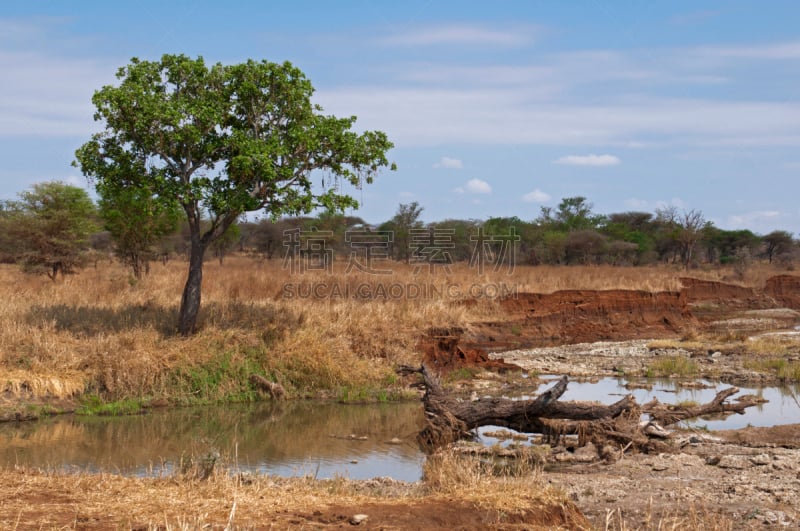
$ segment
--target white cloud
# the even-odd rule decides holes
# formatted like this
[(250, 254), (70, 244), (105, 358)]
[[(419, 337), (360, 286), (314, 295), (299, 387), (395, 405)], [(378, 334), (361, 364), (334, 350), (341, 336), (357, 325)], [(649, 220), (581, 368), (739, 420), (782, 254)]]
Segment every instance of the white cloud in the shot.
[(551, 196), (537, 188), (532, 191), (522, 196), (522, 200), (525, 202), (534, 203), (543, 203), (549, 201), (551, 198)]
[(621, 162), (619, 158), (615, 156), (606, 154), (601, 155), (591, 154), (589, 155), (575, 155), (565, 156), (553, 161), (554, 164), (588, 166), (606, 166), (617, 165)]
[(433, 165), (434, 168), (461, 169), (463, 168), (462, 160), (448, 157), (442, 156), (438, 162)]
[(698, 48), (696, 53), (706, 56), (726, 58), (745, 59), (800, 59), (800, 41), (789, 41), (781, 43), (756, 45), (742, 46), (710, 46)]
[(514, 28), (491, 29), (483, 26), (467, 24), (444, 24), (446, 25), (433, 26), (398, 32), (382, 40), (384, 44), (404, 46), (461, 45), (501, 46), (510, 47), (522, 46), (530, 42), (538, 31), (532, 26), (521, 26)]
[(410, 192), (403, 191), (398, 194), (401, 199), (410, 199), (414, 197), (416, 195)]
[[(667, 144), (701, 146), (725, 145), (800, 146), (800, 103), (791, 101), (775, 102), (692, 100), (644, 98), (629, 102), (601, 102), (591, 105), (563, 102), (542, 103), (528, 101), (522, 89), (512, 88), (473, 89), (466, 87), (457, 89), (397, 88), (374, 86), (341, 88), (330, 91), (319, 90), (317, 99), (329, 113), (346, 115), (357, 114), (360, 128), (385, 130), (396, 144), (401, 147), (432, 146), (445, 143), (506, 144), (531, 144), (573, 146), (584, 145), (626, 146), (633, 142), (651, 138), (650, 145)], [(390, 107), (386, 101), (395, 102)]]
[(493, 191), (488, 182), (476, 178), (468, 180), (463, 186), (455, 187), (452, 191), (458, 194), (489, 194)]
[(726, 225), (734, 229), (749, 229), (758, 231), (761, 230), (767, 231), (777, 228), (776, 224), (782, 219), (788, 216), (776, 210), (762, 210), (760, 211), (751, 211), (736, 215), (732, 215), (727, 218)]
[(45, 137), (70, 136), (89, 136), (96, 128), (92, 118), (95, 109), (91, 102), (93, 92), (114, 79), (115, 67), (101, 65), (91, 61), (59, 58), (32, 52), (17, 52), (0, 49), (0, 71), (5, 73), (4, 82), (0, 84), (0, 136), (35, 135)]
[(488, 182), (476, 178), (468, 180), (464, 188), (468, 192), (474, 194), (490, 194), (492, 191), (492, 189)]

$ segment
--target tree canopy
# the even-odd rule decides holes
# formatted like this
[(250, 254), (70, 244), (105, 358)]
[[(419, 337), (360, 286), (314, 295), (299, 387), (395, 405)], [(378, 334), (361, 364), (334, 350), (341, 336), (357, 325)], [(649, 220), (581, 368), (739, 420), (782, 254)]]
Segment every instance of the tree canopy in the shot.
[(6, 224), (16, 262), (21, 264), (24, 270), (33, 273), (45, 273), (54, 281), (61, 275), (71, 273), (81, 264), (84, 253), (89, 246), (90, 237), (97, 229), (95, 206), (85, 190), (59, 181), (37, 183), (30, 189), (19, 194), (20, 200), (7, 203)]
[[(113, 184), (110, 189), (148, 189), (154, 201), (177, 202), (186, 214), (191, 242), (189, 273), (182, 300), (178, 328), (184, 336), (194, 331), (200, 304), (203, 255), (211, 243), (217, 239), (245, 212), (262, 211), (274, 217), (311, 212), (316, 207), (342, 211), (358, 202), (341, 189), (345, 183), (357, 188), (371, 181), (380, 169), (389, 166), (386, 153), (393, 146), (383, 131), (353, 132), (356, 117), (339, 118), (323, 114), (321, 108), (310, 101), (314, 90), (306, 76), (289, 62), (277, 63), (250, 60), (237, 65), (208, 64), (200, 57), (193, 59), (183, 55), (164, 55), (160, 61), (144, 61), (136, 58), (118, 71), (119, 86), (105, 86), (94, 94), (95, 119), (105, 126), (75, 153), (80, 167), (99, 187)], [(137, 172), (125, 171), (135, 165)], [(318, 177), (321, 187), (313, 187)]]

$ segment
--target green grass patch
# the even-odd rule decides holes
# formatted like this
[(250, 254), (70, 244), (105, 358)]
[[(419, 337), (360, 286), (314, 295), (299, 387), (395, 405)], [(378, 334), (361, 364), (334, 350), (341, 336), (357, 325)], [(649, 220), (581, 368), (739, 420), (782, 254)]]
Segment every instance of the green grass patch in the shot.
[(481, 370), (474, 367), (461, 367), (463, 368), (456, 369), (447, 374), (445, 379), (447, 383), (463, 380), (470, 380), (475, 378), (480, 371)]
[(343, 386), (338, 390), (337, 397), (337, 401), (341, 403), (379, 403), (394, 402), (404, 400), (408, 398), (408, 394), (403, 389), (397, 388), (377, 388), (366, 386)]
[(171, 386), (178, 401), (187, 404), (202, 404), (244, 402), (255, 401), (261, 398), (259, 392), (249, 381), (250, 375), (256, 374), (272, 380), (265, 372), (261, 361), (264, 355), (261, 349), (250, 349), (239, 352), (223, 352), (201, 365), (178, 368), (171, 377)]
[(74, 412), (79, 415), (94, 416), (117, 416), (132, 415), (141, 413), (144, 407), (142, 401), (137, 399), (128, 399), (106, 402), (99, 396), (95, 394), (87, 394), (82, 399), (82, 405)]
[(790, 382), (795, 382), (800, 381), (800, 363), (782, 358), (771, 358), (767, 359), (757, 359), (746, 361), (744, 365), (749, 369), (761, 372), (773, 373), (778, 378), (783, 381)]
[(645, 373), (646, 377), (668, 377), (672, 376), (683, 377), (688, 377), (697, 375), (698, 371), (698, 365), (691, 359), (681, 356), (665, 356), (654, 361), (647, 369)]

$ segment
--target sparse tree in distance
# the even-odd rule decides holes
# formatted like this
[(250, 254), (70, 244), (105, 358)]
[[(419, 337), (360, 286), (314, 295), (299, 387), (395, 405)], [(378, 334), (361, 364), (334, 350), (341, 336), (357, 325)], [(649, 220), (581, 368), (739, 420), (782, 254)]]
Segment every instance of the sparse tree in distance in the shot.
[(225, 233), (211, 244), (213, 253), (218, 260), (220, 265), (223, 265), (225, 256), (237, 246), (241, 238), (241, 231), (239, 225), (234, 223), (229, 226)]
[(393, 245), (395, 259), (409, 262), (412, 254), (411, 243), (412, 230), (424, 228), (423, 222), (419, 219), (424, 209), (416, 201), (406, 204), (400, 204), (393, 218), (379, 227), (379, 231), (393, 233)]
[(793, 248), (794, 242), (792, 234), (786, 231), (776, 230), (764, 236), (762, 239), (764, 243), (764, 254), (768, 259), (770, 264), (772, 263), (774, 258), (789, 254)]
[(84, 254), (89, 247), (90, 237), (98, 228), (95, 205), (84, 189), (57, 181), (34, 184), (30, 190), (19, 193), (20, 200), (7, 203), (8, 211), (5, 216), (11, 240), (14, 244), (15, 261), (22, 265), (24, 271), (32, 273), (44, 273), (55, 282), (60, 275), (72, 273), (82, 264)]
[(141, 183), (137, 186), (130, 186), (124, 181), (103, 180), (96, 186), (100, 196), (98, 207), (106, 229), (114, 240), (114, 252), (124, 264), (130, 266), (136, 279), (141, 279), (143, 274), (149, 272), (149, 263), (156, 255), (155, 245), (168, 235), (176, 231), (181, 213), (178, 203), (156, 198), (146, 183)]
[(592, 210), (593, 206), (585, 197), (581, 196), (570, 197), (563, 198), (555, 211), (549, 207), (542, 207), (539, 223), (545, 225), (552, 225), (556, 227), (560, 230), (568, 231), (590, 229), (596, 229), (604, 222), (604, 216), (593, 214)]
[(696, 246), (703, 236), (703, 230), (706, 226), (706, 222), (703, 215), (700, 211), (692, 209), (684, 212), (678, 216), (678, 223), (680, 229), (677, 235), (677, 240), (680, 246), (682, 259), (685, 269), (689, 269), (693, 259), (693, 254)]
[[(389, 165), (385, 154), (393, 145), (381, 131), (353, 132), (355, 117), (339, 118), (322, 114), (322, 109), (310, 101), (314, 88), (302, 72), (287, 61), (281, 64), (251, 60), (237, 65), (206, 65), (202, 58), (192, 59), (183, 55), (164, 55), (159, 62), (135, 59), (118, 71), (119, 86), (105, 86), (94, 94), (95, 117), (105, 128), (75, 152), (81, 170), (99, 185), (116, 184), (121, 189), (146, 185), (156, 199), (178, 203), (185, 213), (191, 240), (188, 274), (181, 301), (178, 330), (183, 336), (195, 332), (200, 305), (204, 254), (244, 212), (261, 211), (272, 216), (307, 213), (318, 207), (340, 211), (358, 205), (355, 199), (340, 190), (343, 182), (357, 187), (370, 182), (380, 169)], [(143, 161), (144, 173), (131, 183), (124, 182), (124, 169), (130, 160)], [(312, 181), (322, 171), (325, 175), (321, 189), (312, 189)]]

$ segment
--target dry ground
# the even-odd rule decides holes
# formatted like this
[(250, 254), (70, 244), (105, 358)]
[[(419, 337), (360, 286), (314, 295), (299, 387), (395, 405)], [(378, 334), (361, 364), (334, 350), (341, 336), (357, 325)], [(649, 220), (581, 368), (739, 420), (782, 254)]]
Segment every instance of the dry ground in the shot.
[[(419, 364), (418, 338), (428, 328), (468, 328), (471, 323), (503, 321), (508, 315), (499, 302), (484, 297), (469, 303), (469, 295), (504, 291), (550, 293), (564, 289), (678, 291), (683, 270), (667, 267), (518, 267), (511, 276), (492, 272), (481, 276), (464, 266), (418, 275), (409, 267), (395, 263), (390, 277), (348, 273), (292, 276), (277, 263), (235, 256), (222, 265), (209, 262), (206, 267), (200, 332), (188, 339), (174, 335), (174, 323), (187, 264), (177, 261), (155, 266), (150, 276), (136, 283), (121, 266), (104, 262), (54, 284), (44, 277), (27, 277), (11, 266), (0, 265), (0, 406), (8, 412), (37, 414), (43, 404), (69, 409), (91, 393), (103, 400), (135, 399), (161, 403), (186, 403), (200, 394), (192, 375), (213, 373), (224, 377), (212, 388), (205, 379), (202, 401), (247, 399), (247, 373), (257, 371), (285, 386), (291, 397), (326, 394), (333, 397), (343, 388), (402, 389), (392, 370), (399, 363)], [(12, 469), (0, 472), (0, 527), (11, 529), (196, 529), (208, 524), (213, 528), (320, 528), (349, 526), (348, 519), (357, 512), (369, 515), (364, 527), (389, 529), (586, 528), (591, 524), (578, 513), (574, 499), (596, 527), (614, 529), (726, 529), (742, 525), (721, 504), (710, 510), (705, 497), (662, 496), (662, 503), (650, 509), (640, 490), (643, 485), (660, 485), (663, 493), (676, 492), (678, 483), (660, 483), (654, 474), (685, 465), (675, 460), (665, 469), (650, 456), (624, 458), (623, 464), (580, 475), (527, 474), (521, 477), (495, 477), (483, 470), (470, 472), (474, 464), (459, 462), (441, 472), (426, 471), (427, 481), (408, 486), (380, 480), (369, 482), (290, 480), (217, 476), (206, 482), (181, 478), (142, 479), (103, 475), (73, 476)], [(768, 278), (782, 271), (764, 266), (751, 268), (738, 283), (760, 289)], [(697, 461), (698, 485), (709, 478), (724, 483), (699, 456), (688, 456)], [(408, 294), (408, 285), (431, 287), (424, 296), (393, 298), (391, 285)], [(726, 270), (691, 271), (695, 278), (723, 281), (733, 273)], [(613, 483), (631, 499), (588, 496), (587, 492), (613, 492)], [(298, 295), (307, 286), (324, 286), (320, 297)], [(718, 338), (704, 338), (689, 330), (699, 349)], [(359, 286), (367, 286), (356, 298), (338, 297), (333, 293), (358, 293)], [(749, 523), (783, 517), (776, 505), (772, 515)]]

